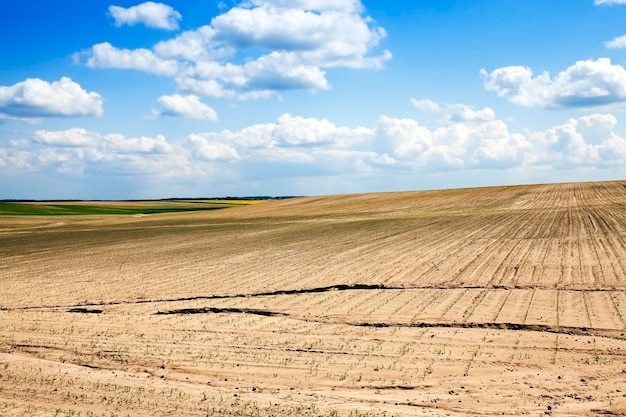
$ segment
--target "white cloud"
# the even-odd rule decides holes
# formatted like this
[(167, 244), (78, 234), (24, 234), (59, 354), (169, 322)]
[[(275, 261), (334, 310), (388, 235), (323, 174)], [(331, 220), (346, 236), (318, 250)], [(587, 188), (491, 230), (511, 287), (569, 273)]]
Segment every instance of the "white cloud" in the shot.
[(341, 11), (349, 13), (362, 12), (362, 6), (360, 0), (252, 0), (252, 3), (258, 6), (266, 6), (278, 8), (297, 8), (309, 11), (317, 11), (319, 12), (329, 10)]
[(113, 5), (109, 6), (109, 12), (115, 22), (116, 26), (128, 25), (132, 26), (138, 23), (142, 23), (148, 27), (167, 30), (173, 30), (178, 29), (178, 21), (182, 18), (181, 14), (169, 6), (162, 3), (157, 3), (149, 1), (138, 5), (128, 8)]
[(110, 134), (104, 135), (97, 133), (88, 131), (82, 128), (72, 128), (67, 130), (59, 131), (37, 130), (33, 135), (33, 141), (40, 144), (51, 145), (59, 147), (91, 148), (118, 153), (126, 154), (141, 153), (169, 153), (173, 151), (172, 145), (171, 147), (162, 135), (158, 135), (154, 138), (143, 137), (135, 138), (127, 138), (123, 135), (119, 134)]
[(621, 49), (626, 47), (626, 35), (616, 37), (610, 41), (605, 42), (605, 46), (610, 49)]
[(219, 98), (236, 96), (234, 90), (225, 89), (219, 81), (214, 79), (200, 79), (184, 75), (175, 79), (176, 85), (180, 91), (206, 97), (215, 97)]
[(185, 183), (211, 179), (214, 185), (225, 179), (239, 184), (257, 182), (267, 184), (276, 179), (287, 182), (297, 178), (319, 178), (359, 176), (363, 181), (377, 181), (382, 178), (418, 179), (432, 174), (451, 173), (460, 177), (469, 171), (491, 173), (499, 178), (509, 172), (565, 171), (574, 172), (578, 169), (613, 170), (626, 165), (626, 141), (616, 133), (617, 119), (612, 114), (594, 114), (568, 120), (564, 123), (539, 132), (514, 132), (488, 108), (478, 110), (462, 104), (439, 104), (432, 101), (415, 100), (431, 108), (437, 108), (442, 116), (435, 128), (424, 127), (416, 119), (381, 116), (374, 127), (359, 126), (355, 127), (339, 126), (327, 119), (284, 114), (273, 123), (254, 124), (235, 131), (225, 130), (190, 134), (185, 138), (171, 142), (161, 135), (153, 137), (127, 137), (121, 134), (103, 134), (80, 128), (35, 131), (30, 144), (18, 138), (0, 149), (0, 172), (7, 173), (38, 171), (48, 174), (52, 172), (92, 178), (103, 175), (125, 178), (138, 175), (148, 175), (152, 178), (167, 178)]
[[(382, 116), (376, 129), (377, 152), (388, 154), (401, 164), (425, 170), (429, 172), (464, 169), (486, 169), (505, 168), (523, 164), (533, 145), (521, 134), (511, 134), (504, 122), (491, 117), (493, 113), (489, 108), (476, 112), (468, 106), (460, 105), (451, 105), (471, 113), (463, 119), (455, 120), (447, 116), (442, 120), (445, 124), (433, 130), (420, 125), (415, 119), (398, 119), (386, 116)], [(443, 108), (442, 113), (448, 112)]]
[(325, 72), (318, 67), (301, 65), (298, 59), (294, 54), (273, 52), (255, 60), (251, 60), (243, 65), (226, 64), (222, 65), (215, 62), (202, 62), (182, 73), (175, 79), (178, 87), (181, 91), (203, 96), (220, 97), (232, 97), (244, 100), (251, 99), (267, 98), (275, 91), (294, 89), (325, 90), (331, 88), (325, 77)]
[(373, 135), (370, 129), (362, 128), (352, 129), (344, 127), (338, 127), (327, 119), (305, 118), (288, 114), (284, 114), (279, 117), (277, 125), (273, 129), (272, 136), (278, 146), (290, 147), (297, 146), (330, 145), (337, 148), (346, 148), (367, 139)]
[(243, 93), (238, 93), (236, 96), (237, 99), (242, 101), (251, 100), (255, 100), (266, 99), (277, 94), (272, 90), (267, 89), (263, 90), (248, 91)]
[(93, 45), (91, 51), (91, 55), (87, 62), (87, 66), (91, 68), (104, 68), (131, 69), (164, 76), (174, 76), (179, 70), (179, 63), (174, 60), (168, 60), (157, 57), (152, 51), (145, 49), (137, 49), (133, 50), (125, 49), (119, 49), (106, 42)]
[(62, 117), (85, 116), (94, 116), (98, 117), (103, 114), (102, 105), (103, 100), (99, 94), (85, 91), (79, 84), (66, 77), (62, 77), (59, 81), (49, 82), (36, 78), (30, 78), (11, 86), (0, 86), (0, 117), (17, 118)]
[(244, 74), (246, 81), (245, 86), (253, 90), (284, 90), (297, 89), (326, 90), (330, 87), (325, 77), (325, 72), (318, 67), (313, 65), (302, 65), (296, 55), (291, 53), (273, 52), (271, 54), (263, 56), (256, 60), (247, 63), (243, 66)]
[(185, 154), (167, 142), (164, 136), (128, 138), (120, 134), (102, 134), (79, 128), (58, 131), (38, 130), (33, 135), (33, 147), (7, 150), (6, 161), (14, 169), (22, 171), (40, 171), (50, 175), (55, 171), (64, 175), (90, 175), (91, 180), (100, 175), (118, 177), (122, 176), (150, 174), (165, 177), (173, 175), (181, 175), (187, 172), (189, 164)]
[(119, 154), (129, 154), (133, 155), (138, 154), (165, 154), (172, 153), (174, 149), (166, 140), (164, 136), (158, 135), (154, 138), (147, 137), (131, 138), (127, 138), (120, 134), (110, 134), (104, 136), (104, 149), (108, 151), (112, 151)]
[(610, 114), (595, 114), (575, 119), (570, 119), (564, 124), (551, 128), (544, 132), (532, 132), (532, 139), (544, 146), (544, 151), (539, 155), (537, 163), (556, 167), (589, 166), (603, 167), (612, 166), (622, 166), (626, 161), (626, 141), (615, 133), (614, 129), (617, 123), (616, 118)]
[(217, 121), (217, 114), (214, 109), (201, 102), (198, 96), (192, 95), (184, 95), (175, 94), (169, 96), (165, 95), (160, 97), (157, 100), (166, 110), (156, 113), (161, 116), (177, 116), (195, 119)]
[(479, 110), (475, 110), (470, 106), (459, 104), (454, 104), (445, 106), (445, 116), (448, 121), (453, 122), (487, 122), (495, 120), (495, 112), (490, 108), (484, 108)]
[(486, 121), (477, 129), (471, 132), (471, 135), (475, 137), (473, 145), (468, 154), (468, 162), (470, 167), (482, 169), (500, 169), (529, 164), (532, 160), (533, 145), (524, 135), (516, 133), (510, 133), (506, 124), (501, 120), (496, 120), (492, 121)]
[(29, 144), (28, 140), (22, 138), (22, 139), (9, 140), (9, 147), (12, 148), (26, 148), (30, 145)]
[(431, 112), (438, 112), (440, 111), (440, 107), (437, 103), (432, 101), (433, 100), (428, 99), (416, 100), (418, 99), (411, 98), (411, 102), (413, 106), (422, 111)]
[(498, 96), (507, 98), (510, 102), (524, 106), (531, 107), (535, 106), (549, 108), (572, 107), (591, 107), (626, 102), (626, 70), (620, 65), (612, 65), (609, 58), (601, 58), (595, 61), (591, 60), (579, 61), (552, 78), (546, 71), (534, 77), (531, 69), (527, 67), (515, 66), (499, 68), (489, 73), (484, 70), (480, 70), (485, 80), (484, 85), (487, 90), (496, 92)]
[(233, 8), (227, 12), (212, 19), (211, 25), (215, 30), (215, 38), (239, 49), (262, 47), (271, 50), (306, 50), (313, 49), (324, 43), (328, 34), (323, 32), (330, 29), (331, 21), (321, 14), (309, 12), (305, 10), (293, 8), (274, 8), (263, 5), (249, 9), (238, 7)]
[(477, 110), (470, 106), (462, 104), (439, 104), (428, 99), (418, 100), (411, 97), (411, 102), (413, 106), (422, 111), (436, 113), (440, 113), (442, 116), (442, 120), (449, 123), (462, 122), (485, 122), (495, 120), (495, 114), (493, 110), (487, 107)]
[(182, 75), (181, 79), (186, 78), (199, 80), (214, 81), (232, 87), (236, 87), (241, 88), (246, 86), (247, 78), (244, 72), (243, 66), (229, 63), (223, 64), (215, 62), (201, 62), (190, 68)]
[(159, 42), (150, 49), (141, 48), (132, 50), (118, 48), (105, 41), (82, 53), (87, 65), (92, 68), (108, 68), (131, 69), (173, 77), (180, 92), (202, 96), (233, 98), (242, 100), (266, 98), (281, 90), (303, 89), (312, 91), (330, 89), (325, 69), (337, 67), (358, 68), (380, 68), (392, 57), (388, 50), (379, 51), (379, 44), (386, 36), (386, 31), (363, 13), (364, 9), (359, 0), (332, 1), (328, 0), (256, 0), (242, 3), (213, 18), (210, 24), (181, 33), (176, 37)]
[(403, 159), (409, 157), (414, 157), (424, 152), (432, 146), (433, 140), (431, 131), (425, 127), (421, 126), (416, 120), (410, 119), (399, 119), (386, 116), (381, 116), (376, 129), (376, 135), (377, 141), (376, 150), (382, 154), (390, 154), (397, 158)]
[(626, 0), (595, 0), (594, 4), (597, 5), (607, 5), (622, 4), (626, 4)]
[(303, 4), (312, 2), (280, 2), (283, 7), (275, 8), (273, 2), (260, 2), (259, 7), (249, 8), (236, 7), (212, 20), (212, 26), (216, 31), (215, 38), (238, 49), (244, 49), (257, 47), (276, 52), (283, 51), (298, 52), (298, 57), (307, 63), (327, 67), (339, 66), (348, 67), (378, 67), (391, 56), (385, 52), (374, 60), (367, 57), (368, 52), (379, 44), (386, 35), (385, 29), (378, 27), (370, 28), (371, 20), (360, 15), (352, 3), (351, 7), (341, 4), (336, 8), (331, 7), (330, 2), (318, 12), (314, 12), (310, 9), (302, 8)]
[(208, 161), (232, 161), (240, 158), (235, 148), (234, 148), (228, 144), (215, 139), (208, 138), (197, 134), (190, 134), (187, 139), (187, 146), (192, 150), (195, 157)]
[(73, 128), (63, 131), (57, 131), (37, 130), (33, 135), (33, 142), (63, 147), (91, 147), (96, 146), (99, 138), (98, 134), (90, 132), (81, 128)]
[(227, 58), (234, 54), (234, 49), (226, 47), (218, 47), (214, 48), (213, 39), (216, 30), (207, 25), (194, 30), (186, 31), (175, 38), (159, 42), (153, 48), (155, 53), (159, 56), (165, 58), (173, 58), (197, 62), (203, 62), (210, 61), (214, 59)]

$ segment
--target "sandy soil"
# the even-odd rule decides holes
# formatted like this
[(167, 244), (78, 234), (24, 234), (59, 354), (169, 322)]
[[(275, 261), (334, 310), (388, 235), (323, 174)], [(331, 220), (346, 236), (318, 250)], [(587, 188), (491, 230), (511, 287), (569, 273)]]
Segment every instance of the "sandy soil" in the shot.
[(129, 216), (0, 217), (0, 416), (36, 416), (363, 415), (464, 416), (471, 415), (626, 415), (626, 182), (604, 182), (302, 198), (209, 212)]

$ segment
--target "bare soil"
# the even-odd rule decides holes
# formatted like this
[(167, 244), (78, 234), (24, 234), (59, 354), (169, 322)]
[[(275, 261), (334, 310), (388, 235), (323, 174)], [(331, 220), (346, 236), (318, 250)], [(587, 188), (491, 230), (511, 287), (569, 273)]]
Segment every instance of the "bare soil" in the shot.
[(558, 415), (563, 416), (626, 415), (626, 181), (617, 181), (299, 198), (208, 212), (105, 216), (0, 216), (0, 416), (69, 416), (344, 415), (464, 416), (471, 415)]

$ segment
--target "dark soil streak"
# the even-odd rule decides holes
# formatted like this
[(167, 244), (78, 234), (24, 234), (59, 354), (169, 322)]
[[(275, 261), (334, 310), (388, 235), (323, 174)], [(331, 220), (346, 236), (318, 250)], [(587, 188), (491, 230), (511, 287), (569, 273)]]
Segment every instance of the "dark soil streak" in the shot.
[(198, 308), (177, 309), (166, 311), (157, 311), (154, 315), (195, 314), (203, 314), (212, 313), (217, 314), (224, 313), (247, 314), (275, 317), (289, 317), (298, 320), (341, 324), (351, 326), (381, 328), (395, 327), (418, 328), (448, 328), (471, 329), (487, 329), (510, 330), (540, 332), (569, 335), (596, 336), (619, 340), (626, 340), (625, 333), (613, 330), (588, 328), (589, 327), (557, 326), (538, 324), (504, 323), (485, 322), (487, 323), (463, 322), (415, 322), (411, 323), (391, 322), (353, 322), (340, 320), (336, 321), (324, 316), (306, 317), (294, 316), (288, 313), (257, 309), (239, 308), (202, 307)]
[(72, 313), (76, 313), (95, 314), (100, 314), (104, 311), (100, 309), (90, 309), (78, 307), (75, 307), (70, 309), (66, 312)]
[[(228, 294), (220, 294), (162, 299), (141, 299), (129, 301), (115, 301), (100, 303), (83, 303), (72, 305), (51, 305), (33, 306), (12, 308), (0, 307), (0, 311), (23, 311), (45, 309), (69, 309), (68, 312), (81, 313), (91, 313), (98, 314), (104, 311), (97, 309), (89, 309), (85, 307), (95, 307), (125, 305), (133, 305), (155, 303), (211, 300), (245, 298), (264, 297), (282, 295), (295, 295), (319, 293), (334, 291), (373, 290), (419, 290), (423, 289), (446, 290), (454, 289), (505, 290), (511, 290), (515, 289), (528, 290), (536, 289), (543, 290), (554, 290), (554, 286), (532, 285), (489, 285), (485, 286), (477, 285), (435, 285), (413, 286), (390, 286), (382, 284), (338, 284), (328, 286), (303, 289), (296, 289), (282, 290), (254, 293)], [(575, 288), (567, 288), (567, 291), (584, 291), (588, 293), (597, 292), (615, 292), (624, 290), (616, 288), (604, 288), (600, 287), (579, 289)]]
[(570, 335), (593, 336), (604, 337), (619, 340), (626, 340), (625, 333), (613, 330), (603, 329), (597, 329), (585, 327), (563, 326), (557, 326), (538, 324), (502, 323), (484, 322), (486, 323), (458, 322), (452, 322), (448, 323), (434, 322), (399, 323), (377, 322), (361, 322), (349, 323), (345, 324), (363, 327), (380, 327), (378, 328), (393, 327), (428, 328), (449, 328), (472, 329), (489, 329), (510, 330), (540, 332)]
[(207, 307), (202, 308), (194, 308), (178, 309), (167, 311), (159, 311), (153, 314), (158, 315), (183, 314), (196, 314), (217, 313), (215, 314), (224, 313), (230, 313), (251, 314), (265, 316), (280, 316), (285, 317), (290, 315), (285, 313), (275, 312), (265, 310), (241, 308), (225, 308)]

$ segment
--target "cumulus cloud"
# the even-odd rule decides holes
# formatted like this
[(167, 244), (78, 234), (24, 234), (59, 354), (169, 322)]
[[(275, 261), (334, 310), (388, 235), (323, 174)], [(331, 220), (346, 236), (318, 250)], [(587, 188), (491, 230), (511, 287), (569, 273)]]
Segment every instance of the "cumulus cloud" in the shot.
[[(142, 48), (131, 50), (114, 47), (108, 42), (100, 43), (81, 53), (90, 68), (108, 68), (131, 69), (173, 77), (180, 92), (202, 96), (254, 99), (266, 98), (278, 91), (300, 89), (315, 91), (330, 89), (330, 84), (327, 78), (327, 69), (336, 67), (353, 68), (380, 68), (392, 57), (389, 51), (380, 49), (380, 44), (386, 36), (386, 31), (364, 13), (364, 8), (359, 0), (332, 1), (328, 0), (256, 0), (242, 3), (213, 18), (209, 24), (179, 34), (173, 38), (158, 42), (150, 49)], [(130, 13), (131, 8), (123, 11)]]
[(331, 150), (342, 150), (359, 147), (373, 138), (373, 130), (365, 127), (351, 128), (338, 126), (326, 119), (308, 118), (286, 114), (282, 114), (275, 123), (254, 124), (237, 131), (227, 130), (197, 134), (196, 136), (205, 138), (209, 143), (224, 143), (234, 148), (243, 159), (254, 159), (254, 155), (263, 154), (265, 159), (276, 154), (276, 162), (280, 160), (279, 155), (284, 155), (286, 151), (291, 155), (299, 154), (303, 156), (307, 154)]
[[(199, 177), (212, 181), (233, 181), (238, 184), (279, 180), (291, 181), (295, 178), (321, 178), (358, 176), (364, 181), (377, 181), (381, 178), (419, 178), (430, 174), (453, 173), (460, 176), (466, 171), (494, 172), (498, 175), (513, 171), (570, 170), (579, 168), (614, 169), (626, 164), (626, 141), (616, 133), (617, 119), (611, 114), (594, 114), (568, 120), (562, 124), (537, 132), (511, 132), (505, 122), (499, 119), (487, 108), (477, 110), (470, 106), (441, 104), (430, 101), (427, 108), (438, 108), (442, 116), (438, 125), (430, 129), (413, 118), (398, 118), (382, 115), (372, 127), (361, 126), (355, 127), (339, 126), (329, 120), (285, 114), (272, 123), (254, 124), (238, 130), (224, 130), (190, 134), (186, 138), (170, 141), (160, 135), (153, 137), (129, 137), (119, 134), (103, 134), (79, 128), (63, 130), (37, 130), (29, 143), (20, 138), (0, 149), (0, 172), (9, 173), (36, 171), (66, 175), (96, 176), (103, 175), (125, 178), (138, 175), (148, 175), (152, 178), (168, 178), (180, 184), (197, 183)], [(466, 116), (455, 119), (444, 116), (455, 111)]]
[(532, 139), (543, 145), (543, 152), (539, 155), (537, 163), (556, 167), (585, 166), (605, 167), (610, 166), (622, 166), (626, 160), (626, 141), (614, 132), (617, 122), (616, 118), (610, 114), (594, 114), (576, 119), (572, 118), (563, 124), (549, 129), (544, 132), (532, 132)]
[(136, 24), (141, 23), (148, 27), (167, 30), (173, 30), (178, 29), (178, 21), (182, 18), (181, 14), (169, 6), (162, 3), (157, 3), (149, 1), (138, 5), (127, 8), (113, 5), (109, 6), (109, 13), (113, 18), (116, 26), (120, 26), (127, 25), (132, 26)]
[(361, 142), (373, 136), (371, 130), (364, 128), (351, 129), (346, 127), (338, 127), (333, 123), (326, 119), (306, 118), (299, 116), (293, 116), (289, 114), (283, 114), (279, 119), (272, 132), (272, 137), (276, 142), (278, 146), (290, 147), (297, 146), (331, 145), (336, 148), (349, 148), (352, 144)]
[(440, 104), (428, 99), (418, 100), (411, 97), (411, 103), (419, 110), (427, 112), (438, 113), (442, 115), (442, 120), (449, 123), (462, 122), (485, 122), (495, 120), (495, 112), (490, 108), (486, 107), (482, 109), (476, 110), (471, 106), (460, 104)]
[(174, 60), (163, 59), (155, 55), (152, 51), (145, 49), (137, 49), (133, 50), (125, 49), (119, 49), (106, 42), (93, 45), (91, 51), (91, 55), (87, 62), (87, 66), (91, 68), (105, 68), (130, 69), (142, 71), (158, 75), (169, 76), (173, 76), (179, 71), (179, 63)]
[(325, 77), (325, 72), (318, 67), (313, 65), (304, 65), (300, 64), (297, 55), (289, 53), (273, 52), (270, 55), (263, 56), (256, 60), (247, 63), (243, 66), (245, 81), (244, 87), (255, 90), (283, 90), (298, 89), (325, 90), (330, 87)]
[(445, 124), (433, 130), (422, 126), (414, 119), (399, 119), (386, 116), (382, 116), (376, 129), (377, 152), (389, 154), (399, 163), (430, 171), (444, 170), (505, 168), (523, 164), (527, 153), (532, 150), (532, 144), (520, 134), (511, 134), (504, 122), (493, 118), (491, 109), (484, 109), (478, 112), (471, 110), (469, 106), (453, 105), (444, 107), (441, 112), (446, 113), (445, 107), (462, 107), (462, 111), (471, 112), (463, 119), (454, 120), (447, 116), (442, 120)]
[(238, 49), (243, 49), (259, 47), (272, 51), (290, 51), (299, 53), (299, 57), (308, 63), (326, 67), (336, 66), (359, 67), (378, 67), (389, 57), (384, 54), (373, 60), (365, 58), (371, 48), (377, 46), (386, 35), (385, 29), (378, 27), (370, 27), (371, 19), (362, 17), (354, 7), (346, 8), (344, 3), (332, 8), (329, 2), (317, 12), (301, 8), (303, 4), (287, 2), (280, 2), (282, 7), (275, 7), (275, 2), (259, 2), (258, 7), (248, 8), (237, 7), (213, 19), (211, 26), (216, 30), (215, 38)]
[(37, 130), (33, 135), (33, 142), (63, 147), (92, 147), (97, 145), (99, 135), (80, 128), (72, 128), (64, 131), (57, 131)]
[(62, 147), (87, 148), (97, 149), (101, 151), (112, 151), (116, 153), (130, 154), (137, 153), (149, 153), (153, 154), (164, 153), (169, 153), (173, 151), (172, 146), (167, 143), (164, 136), (159, 135), (154, 138), (145, 137), (131, 138), (127, 138), (123, 135), (119, 134), (110, 134), (104, 135), (97, 133), (88, 131), (82, 128), (72, 128), (67, 130), (59, 131), (37, 130), (33, 135), (33, 141), (37, 143)]
[(197, 134), (192, 134), (188, 136), (186, 143), (187, 147), (192, 150), (194, 156), (207, 161), (232, 161), (240, 158), (237, 150), (228, 144), (220, 141), (216, 138), (207, 137)]
[(175, 94), (173, 95), (166, 95), (159, 97), (157, 101), (163, 106), (165, 110), (157, 113), (160, 116), (166, 116), (183, 117), (204, 120), (217, 121), (217, 114), (214, 109), (201, 102), (198, 96), (192, 95), (184, 95)]
[(234, 52), (234, 49), (223, 47), (213, 47), (213, 38), (215, 34), (215, 30), (207, 24), (195, 30), (186, 31), (174, 38), (167, 40), (158, 42), (153, 48), (155, 53), (159, 56), (165, 58), (171, 58), (197, 62), (204, 62), (232, 56)]
[(79, 84), (66, 77), (62, 77), (59, 81), (49, 82), (36, 78), (30, 78), (11, 86), (0, 86), (0, 118), (4, 117), (25, 118), (56, 117), (92, 116), (100, 117), (103, 113), (102, 106), (103, 100), (98, 93), (85, 91)]
[(381, 116), (375, 131), (377, 140), (376, 151), (382, 154), (389, 154), (401, 159), (414, 157), (423, 153), (431, 147), (433, 143), (432, 132), (427, 128), (420, 125), (418, 121), (406, 118), (402, 119), (393, 118), (388, 116)]
[(50, 175), (56, 172), (65, 175), (91, 175), (91, 179), (101, 174), (113, 177), (148, 174), (162, 176), (180, 175), (186, 171), (188, 163), (184, 154), (180, 152), (161, 135), (154, 137), (129, 137), (119, 134), (102, 134), (81, 128), (73, 128), (57, 131), (49, 130), (37, 130), (32, 137), (32, 146), (23, 146), (15, 149), (5, 148), (5, 162), (11, 169), (23, 172), (40, 171)]
[(127, 138), (123, 135), (119, 134), (111, 134), (103, 136), (103, 148), (107, 151), (112, 151), (119, 154), (128, 154), (132, 155), (141, 154), (149, 154), (153, 155), (158, 154), (165, 154), (172, 153), (174, 149), (166, 140), (163, 135), (158, 135), (153, 138), (149, 137)]
[(496, 118), (495, 112), (489, 107), (479, 109), (463, 104), (441, 104), (428, 99), (411, 99), (411, 103), (419, 110), (438, 113), (441, 117), (437, 128), (433, 129), (426, 128), (413, 119), (382, 118), (378, 128), (380, 139), (390, 146), (387, 150), (392, 156), (401, 162), (414, 165), (431, 172), (468, 169), (505, 169), (522, 166), (533, 160), (534, 145), (530, 139), (522, 134), (510, 132), (505, 122)]
[(626, 47), (626, 35), (622, 35), (624, 36), (620, 36), (616, 37), (610, 41), (605, 42), (605, 46), (610, 49), (621, 49)]
[(481, 73), (484, 78), (484, 85), (487, 90), (495, 92), (498, 96), (507, 98), (510, 102), (527, 107), (559, 108), (566, 107), (590, 107), (626, 102), (626, 70), (620, 65), (615, 65), (607, 58), (601, 58), (595, 61), (591, 60), (579, 61), (565, 70), (552, 77), (547, 71), (533, 77), (533, 72), (529, 67), (513, 66), (498, 68), (490, 73), (483, 69)]

